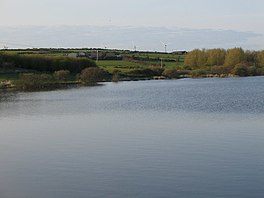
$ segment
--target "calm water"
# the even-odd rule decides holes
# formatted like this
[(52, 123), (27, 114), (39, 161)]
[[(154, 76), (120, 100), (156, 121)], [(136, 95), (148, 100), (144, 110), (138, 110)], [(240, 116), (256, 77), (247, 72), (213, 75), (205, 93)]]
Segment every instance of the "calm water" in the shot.
[(117, 198), (132, 197), (153, 198), (157, 197), (216, 198), (230, 197), (239, 198), (262, 198), (264, 194), (264, 76), (254, 78), (220, 79), (189, 79), (169, 81), (124, 82), (116, 84), (108, 83), (103, 86), (47, 92), (25, 93), (10, 93), (0, 92), (0, 198), (73, 198), (102, 197)]

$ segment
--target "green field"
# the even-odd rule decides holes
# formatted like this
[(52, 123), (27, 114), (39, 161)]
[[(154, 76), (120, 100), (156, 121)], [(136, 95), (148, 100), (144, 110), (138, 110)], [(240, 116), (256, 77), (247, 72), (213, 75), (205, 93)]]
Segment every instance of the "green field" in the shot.
[[(134, 69), (140, 69), (157, 67), (161, 67), (161, 61), (137, 61), (133, 60), (129, 61), (117, 60), (101, 60), (103, 61), (98, 61), (97, 64), (100, 67), (106, 70), (111, 73), (116, 70), (123, 72), (123, 71), (125, 72)], [(183, 67), (184, 66), (183, 62), (177, 63), (179, 62), (175, 62), (169, 61), (167, 62), (163, 61), (163, 68), (172, 68), (179, 69)]]
[(184, 66), (184, 61), (185, 55), (178, 55), (169, 53), (165, 54), (165, 53), (143, 52), (129, 52), (125, 51), (120, 53), (123, 57), (123, 60), (99, 60), (97, 63), (98, 66), (110, 72), (111, 73), (115, 70), (123, 71), (127, 71), (133, 69), (140, 69), (157, 67), (161, 67), (161, 60), (162, 62), (163, 68), (167, 68), (182, 69)]

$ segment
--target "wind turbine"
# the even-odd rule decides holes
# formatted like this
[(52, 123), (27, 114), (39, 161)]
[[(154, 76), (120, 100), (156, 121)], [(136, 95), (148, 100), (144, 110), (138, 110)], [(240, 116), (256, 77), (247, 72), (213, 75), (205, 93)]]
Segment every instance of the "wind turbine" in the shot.
[(102, 46), (104, 47), (104, 51), (105, 50), (109, 47), (105, 44), (102, 44)]
[(137, 50), (137, 47), (134, 42), (133, 40), (132, 43), (133, 49), (136, 53)]
[(168, 44), (163, 43), (165, 42), (160, 41), (163, 46), (164, 46), (165, 52), (166, 54), (167, 52), (167, 48)]

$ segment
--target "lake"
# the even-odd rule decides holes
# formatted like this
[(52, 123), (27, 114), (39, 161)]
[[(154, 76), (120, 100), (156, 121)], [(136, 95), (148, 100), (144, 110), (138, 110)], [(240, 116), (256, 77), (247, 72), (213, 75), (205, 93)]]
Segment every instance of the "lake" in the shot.
[(151, 198), (160, 197), (209, 198), (215, 197), (250, 198), (261, 198), (264, 194), (264, 77), (248, 77), (250, 78), (202, 79), (191, 79), (156, 81), (146, 81), (111, 83), (106, 83), (102, 86), (92, 87), (86, 87), (56, 91), (27, 93), (9, 92), (0, 92), (0, 198), (73, 198), (102, 197), (115, 198), (134, 197)]

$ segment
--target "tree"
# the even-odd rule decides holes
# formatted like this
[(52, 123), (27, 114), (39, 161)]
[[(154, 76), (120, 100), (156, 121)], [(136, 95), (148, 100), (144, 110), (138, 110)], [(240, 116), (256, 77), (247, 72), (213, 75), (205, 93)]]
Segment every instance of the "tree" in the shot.
[(245, 53), (245, 59), (247, 63), (255, 64), (253, 65), (256, 66), (257, 61), (257, 57), (258, 53), (255, 51), (246, 50)]
[(205, 66), (207, 61), (207, 55), (205, 50), (196, 49), (192, 51), (187, 54), (185, 58), (185, 62), (184, 62), (186, 66), (189, 66), (193, 68), (197, 68)]
[(227, 50), (221, 49), (211, 49), (206, 51), (208, 59), (207, 57), (207, 65), (210, 66), (218, 66), (223, 65), (225, 61), (226, 51)]
[(229, 66), (234, 67), (236, 65), (245, 61), (245, 53), (243, 49), (241, 48), (235, 48), (227, 50), (227, 52), (225, 60), (225, 66)]
[(43, 72), (52, 72), (60, 70), (68, 70), (73, 73), (77, 73), (81, 72), (84, 68), (91, 67), (96, 67), (96, 63), (86, 58), (73, 58), (62, 56), (54, 56), (39, 54), (30, 54), (22, 55), (7, 53), (2, 53), (1, 56), (4, 62), (6, 62), (13, 63), (15, 67), (33, 70)]
[(257, 62), (260, 67), (264, 67), (264, 49), (263, 51), (259, 51), (257, 54)]

